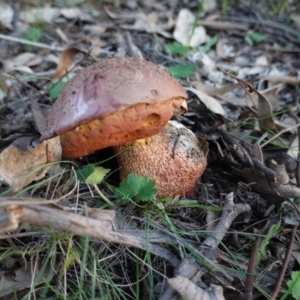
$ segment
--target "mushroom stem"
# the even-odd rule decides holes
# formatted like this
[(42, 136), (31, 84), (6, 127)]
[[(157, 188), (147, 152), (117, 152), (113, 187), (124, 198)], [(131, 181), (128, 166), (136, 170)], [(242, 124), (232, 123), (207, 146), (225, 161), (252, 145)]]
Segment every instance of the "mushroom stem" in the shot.
[(127, 143), (114, 147), (114, 151), (118, 154), (117, 158), (120, 168), (120, 178), (124, 179), (131, 173), (136, 173), (139, 175), (148, 177), (155, 180), (158, 190), (157, 197), (161, 198), (168, 196), (192, 196), (195, 190), (196, 184), (198, 180), (204, 172), (207, 162), (208, 147), (206, 141), (197, 139), (193, 132), (181, 124), (176, 121), (169, 121), (164, 130), (159, 134), (146, 138)]

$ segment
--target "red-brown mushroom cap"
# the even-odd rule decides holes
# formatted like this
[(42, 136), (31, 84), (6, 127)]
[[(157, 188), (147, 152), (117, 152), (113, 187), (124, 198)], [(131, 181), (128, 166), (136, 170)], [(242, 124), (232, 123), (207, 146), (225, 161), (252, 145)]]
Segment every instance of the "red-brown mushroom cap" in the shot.
[(70, 80), (53, 106), (48, 118), (46, 130), (42, 136), (41, 141), (60, 135), (64, 157), (80, 157), (99, 149), (154, 135), (161, 131), (172, 116), (175, 109), (179, 107), (187, 97), (185, 90), (176, 80), (160, 67), (138, 58), (126, 58), (112, 57), (96, 63), (82, 70)]

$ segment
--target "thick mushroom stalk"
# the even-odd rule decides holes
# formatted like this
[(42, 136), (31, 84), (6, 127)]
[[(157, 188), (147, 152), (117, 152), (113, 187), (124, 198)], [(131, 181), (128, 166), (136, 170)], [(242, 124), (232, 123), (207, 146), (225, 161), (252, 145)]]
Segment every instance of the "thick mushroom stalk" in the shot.
[(208, 150), (207, 143), (203, 140), (198, 140), (192, 131), (175, 121), (169, 121), (165, 129), (160, 133), (156, 135), (124, 144), (114, 147), (114, 151), (118, 153), (117, 158), (120, 168), (120, 175), (121, 179), (125, 179), (130, 173), (136, 173), (150, 178), (155, 180), (158, 190), (157, 197), (176, 196), (192, 196), (195, 190), (196, 184), (206, 167)]

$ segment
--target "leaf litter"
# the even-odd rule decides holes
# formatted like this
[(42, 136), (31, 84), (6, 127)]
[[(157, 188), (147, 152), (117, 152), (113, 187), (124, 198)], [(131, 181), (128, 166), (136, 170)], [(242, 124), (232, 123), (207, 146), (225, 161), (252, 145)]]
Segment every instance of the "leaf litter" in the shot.
[[(183, 299), (230, 299), (251, 294), (257, 299), (278, 299), (288, 294), (297, 299), (298, 262), (290, 249), (298, 247), (298, 242), (293, 237), (293, 231), (298, 234), (300, 186), (299, 179), (299, 61), (299, 2), (291, 1), (288, 7), (266, 3), (254, 5), (238, 1), (235, 6), (226, 1), (203, 1), (202, 8), (196, 0), (184, 4), (179, 1), (166, 2), (110, 1), (99, 4), (88, 1), (58, 1), (52, 4), (34, 3), (30, 8), (18, 1), (14, 3), (0, 3), (0, 144), (1, 204), (1, 252), (22, 249), (16, 254), (0, 260), (0, 271), (9, 282), (0, 280), (0, 289), (7, 295), (27, 293), (31, 297), (39, 297), (36, 286), (41, 284), (44, 295), (53, 296), (55, 290), (61, 290), (63, 295), (72, 294), (72, 287), (78, 268), (89, 270), (81, 277), (95, 289), (86, 297), (109, 295), (110, 289), (105, 284), (99, 289), (90, 284), (97, 276), (88, 264), (81, 266), (77, 244), (79, 236), (93, 236), (85, 251), (90, 251), (87, 261), (99, 253), (102, 265), (107, 264), (113, 272), (109, 273), (119, 296), (128, 299), (175, 299), (177, 290)], [(103, 152), (78, 160), (59, 163), (68, 171), (53, 179), (49, 174), (52, 165), (61, 160), (58, 140), (40, 144), (37, 137), (45, 130), (45, 121), (51, 107), (65, 83), (80, 69), (111, 55), (143, 57), (167, 69), (188, 90), (188, 114), (176, 117), (200, 138), (206, 138), (210, 146), (207, 169), (198, 183), (195, 195), (192, 199), (179, 199), (188, 205), (180, 207), (178, 198), (155, 199), (155, 182), (133, 174), (125, 181), (119, 182), (112, 154)], [(31, 272), (25, 267), (31, 260), (40, 265), (40, 257), (48, 257), (44, 242), (58, 239), (55, 248), (64, 254), (56, 256), (58, 272), (48, 279), (30, 280)], [(154, 270), (154, 282), (144, 281), (141, 289), (137, 279)], [(26, 261), (13, 268), (5, 266), (9, 258), (16, 260), (22, 258)], [(223, 209), (222, 213), (207, 211), (202, 207), (215, 207)], [(16, 231), (23, 222), (29, 224), (23, 233)], [(26, 197), (7, 197), (20, 192)], [(255, 231), (264, 236), (263, 242), (256, 236)], [(37, 249), (37, 256), (30, 251), (31, 246)], [(278, 229), (274, 235), (268, 234), (274, 227)], [(83, 177), (73, 179), (84, 169)], [(34, 234), (36, 228), (42, 231), (43, 235)], [(131, 253), (132, 246), (142, 252)], [(49, 269), (36, 268), (41, 274)], [(68, 283), (62, 287), (60, 283), (62, 278)], [(212, 239), (206, 238), (207, 228)], [(47, 291), (50, 282), (55, 286)], [(129, 290), (123, 286), (136, 286)], [(68, 232), (75, 236), (66, 238)], [(146, 205), (148, 198), (153, 204)], [(259, 253), (260, 261), (254, 259)]]

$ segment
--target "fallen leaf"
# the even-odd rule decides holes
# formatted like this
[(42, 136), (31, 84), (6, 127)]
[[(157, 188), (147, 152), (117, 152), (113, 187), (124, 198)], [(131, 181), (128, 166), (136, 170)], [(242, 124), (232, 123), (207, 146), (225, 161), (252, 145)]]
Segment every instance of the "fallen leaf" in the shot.
[(32, 24), (33, 23), (40, 22), (53, 23), (54, 19), (58, 17), (60, 14), (60, 10), (57, 8), (50, 7), (50, 5), (46, 5), (46, 6), (27, 10), (20, 13), (20, 18), (23, 22)]
[(256, 90), (255, 93), (257, 94), (258, 98), (257, 116), (260, 128), (264, 130), (269, 129), (269, 130), (274, 129), (275, 125), (275, 123), (272, 114), (273, 114), (273, 110), (271, 105), (267, 98), (265, 97), (260, 93)]
[(255, 143), (250, 153), (252, 156), (261, 162), (263, 162), (263, 153), (261, 149), (260, 144), (266, 137), (267, 139), (268, 133), (269, 132), (265, 132)]
[(206, 77), (216, 84), (217, 85), (221, 86), (224, 82), (224, 74), (220, 71), (216, 69), (216, 62), (207, 54), (203, 52), (199, 51), (195, 52), (189, 52), (187, 56), (190, 61), (197, 63), (197, 71), (202, 75)]
[(204, 0), (200, 3), (202, 3), (202, 8), (204, 12), (210, 12), (214, 10), (216, 8), (217, 4), (216, 0)]
[(14, 13), (12, 7), (7, 4), (3, 3), (1, 3), (0, 6), (0, 23), (5, 27), (8, 29), (12, 30), (13, 29), (12, 22)]
[(206, 35), (206, 31), (204, 27), (202, 26), (195, 26), (195, 23), (196, 19), (193, 13), (189, 10), (184, 8), (179, 11), (178, 17), (176, 23), (175, 29), (173, 33), (174, 39), (183, 45), (186, 46), (196, 47), (204, 43), (208, 40), (208, 36)]
[(295, 76), (282, 75), (280, 76), (273, 75), (269, 75), (263, 78), (263, 79), (268, 81), (272, 83), (273, 84), (283, 83), (291, 85), (298, 85), (300, 82), (299, 78)]
[(158, 24), (158, 18), (157, 13), (154, 12), (147, 15), (143, 14), (139, 14), (137, 19), (136, 17), (133, 25), (126, 25), (128, 24), (121, 25), (121, 28), (129, 29), (134, 30), (143, 31), (151, 33), (157, 33), (167, 38), (171, 38), (172, 36), (170, 33), (163, 29), (167, 29), (168, 26), (163, 24)]
[(23, 152), (13, 145), (10, 146), (3, 151), (0, 155), (0, 175), (11, 188), (12, 192), (16, 193), (32, 182), (43, 178), (48, 170), (52, 167), (51, 162), (59, 161), (61, 157), (61, 147), (59, 137), (56, 137), (43, 142), (31, 151)]
[(1, 102), (4, 98), (4, 101), (7, 101), (7, 99), (9, 96), (9, 87), (5, 79), (0, 72), (0, 100)]
[(288, 154), (294, 158), (294, 159), (298, 159), (299, 151), (300, 150), (299, 147), (299, 139), (298, 135), (297, 135), (292, 142), (289, 149), (287, 153)]
[(210, 96), (219, 96), (219, 97), (233, 91), (234, 90), (240, 88), (240, 85), (237, 83), (230, 83), (219, 88), (217, 87), (213, 87), (209, 85), (206, 85), (199, 81), (193, 81), (192, 84), (195, 88), (201, 91)]
[(31, 101), (31, 109), (34, 119), (36, 126), (39, 132), (42, 133), (46, 130), (46, 119), (42, 112), (40, 107), (35, 98), (32, 98)]
[(57, 28), (56, 31), (57, 34), (64, 43), (69, 44), (70, 44), (70, 43), (69, 39), (64, 31), (59, 28)]
[(229, 40), (225, 38), (220, 38), (222, 39), (218, 39), (216, 46), (216, 51), (217, 57), (225, 59), (230, 58), (235, 56), (236, 54), (234, 50), (234, 46), (231, 44)]
[(59, 58), (59, 62), (54, 75), (52, 77), (53, 79), (56, 78), (63, 76), (68, 72), (70, 68), (73, 64), (74, 58), (78, 53), (81, 53), (85, 55), (89, 55), (89, 54), (79, 49), (75, 48), (68, 48), (62, 52)]
[(170, 286), (180, 294), (183, 300), (225, 300), (224, 296), (223, 295), (223, 289), (221, 286), (213, 285), (213, 284), (206, 290), (203, 289), (191, 281), (187, 278), (181, 276), (177, 276), (177, 277), (169, 279), (168, 282)]
[(214, 98), (208, 95), (197, 89), (193, 88), (188, 88), (188, 87), (185, 89), (195, 94), (199, 99), (202, 103), (204, 103), (207, 108), (211, 111), (218, 114), (225, 116), (226, 114), (221, 104)]
[(10, 72), (14, 70), (21, 70), (26, 72), (33, 73), (33, 71), (28, 67), (38, 65), (43, 61), (42, 57), (30, 52), (23, 52), (23, 53), (11, 59), (7, 59), (3, 61), (3, 64), (5, 72)]
[(87, 12), (77, 7), (74, 7), (70, 8), (62, 8), (60, 11), (61, 15), (68, 19), (78, 19), (82, 21), (92, 22), (94, 21), (91, 15)]
[[(49, 282), (54, 274), (54, 267), (49, 262), (46, 266), (41, 260), (36, 267), (33, 263), (28, 263), (21, 266), (13, 269), (6, 272), (2, 270), (1, 273), (0, 285), (1, 297), (3, 299), (22, 299), (24, 295), (24, 290), (28, 290), (33, 284), (38, 285), (44, 282)], [(19, 266), (18, 262), (15, 266)]]
[[(269, 184), (269, 182), (266, 177), (264, 173), (257, 169), (243, 168), (241, 174), (246, 182), (249, 183), (249, 186), (258, 193), (262, 194), (269, 199), (274, 203), (278, 203), (282, 202), (287, 198), (292, 198), (296, 199), (300, 198), (300, 189), (294, 185), (290, 184), (281, 184), (275, 187), (273, 184)], [(282, 174), (279, 172), (283, 172), (281, 168), (277, 174), (278, 169), (276, 172), (276, 181), (281, 179)]]

